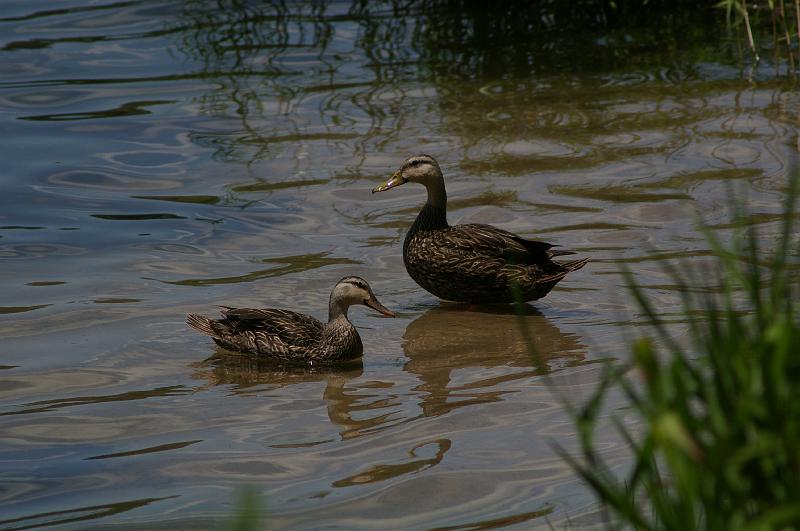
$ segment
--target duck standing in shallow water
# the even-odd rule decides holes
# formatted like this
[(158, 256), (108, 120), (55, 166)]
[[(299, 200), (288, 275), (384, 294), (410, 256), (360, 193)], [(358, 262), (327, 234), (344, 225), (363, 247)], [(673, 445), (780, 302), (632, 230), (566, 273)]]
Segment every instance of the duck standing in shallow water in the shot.
[(311, 364), (349, 360), (361, 357), (364, 350), (359, 334), (347, 317), (348, 308), (353, 305), (362, 304), (392, 318), (395, 314), (383, 306), (377, 299), (368, 283), (360, 277), (350, 276), (340, 280), (332, 291), (329, 302), (329, 318), (326, 324), (310, 316), (282, 309), (240, 309), (224, 307), (222, 311), (223, 318), (216, 320), (197, 314), (188, 314), (187, 323), (193, 328), (212, 337), (215, 342), (223, 348), (266, 356), (280, 361), (301, 362)]
[(410, 276), (422, 287), (436, 296), (445, 300), (474, 303), (506, 303), (539, 299), (544, 296), (569, 273), (584, 266), (590, 258), (559, 263), (551, 260), (555, 256), (575, 254), (569, 251), (552, 250), (553, 244), (528, 240), (490, 225), (478, 224), (449, 225), (446, 216), (446, 194), (443, 176), (438, 164), (432, 156), (422, 154), (409, 157), (386, 183), (373, 189), (372, 193), (385, 191), (408, 182), (421, 183), (427, 188), (427, 201), (405, 237), (403, 248), (404, 263)]

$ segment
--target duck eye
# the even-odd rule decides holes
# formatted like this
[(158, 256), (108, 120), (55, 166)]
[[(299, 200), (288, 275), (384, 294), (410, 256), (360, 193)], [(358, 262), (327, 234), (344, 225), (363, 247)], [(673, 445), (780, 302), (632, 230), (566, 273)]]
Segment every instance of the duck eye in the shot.
[(421, 162), (420, 160), (414, 160), (409, 164), (413, 167), (414, 167), (418, 166)]

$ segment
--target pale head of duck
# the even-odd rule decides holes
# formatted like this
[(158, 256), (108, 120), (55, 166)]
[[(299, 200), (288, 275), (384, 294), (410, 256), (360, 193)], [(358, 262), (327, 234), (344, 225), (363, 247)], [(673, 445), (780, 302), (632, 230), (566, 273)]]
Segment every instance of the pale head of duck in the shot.
[(349, 306), (360, 304), (367, 306), (384, 315), (394, 317), (394, 313), (383, 306), (377, 299), (368, 283), (362, 278), (355, 276), (350, 276), (342, 279), (337, 283), (331, 293), (329, 304), (329, 320), (342, 316), (346, 317)]
[(438, 163), (431, 155), (419, 154), (407, 158), (387, 182), (373, 189), (372, 193), (382, 192), (409, 182), (422, 184), (426, 187), (428, 194), (428, 203), (443, 208), (446, 203), (446, 196), (443, 175)]

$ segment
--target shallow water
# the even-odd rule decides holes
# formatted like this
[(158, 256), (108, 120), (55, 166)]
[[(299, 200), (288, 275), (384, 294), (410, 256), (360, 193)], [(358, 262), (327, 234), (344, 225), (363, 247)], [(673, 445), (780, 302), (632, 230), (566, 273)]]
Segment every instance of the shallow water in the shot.
[[(556, 33), (503, 35), (480, 25), (459, 25), (460, 15), (411, 10), (398, 16), (387, 6), (364, 13), (346, 3), (262, 6), (235, 2), (223, 9), (207, 2), (19, 2), (0, 5), (0, 191), (0, 416), (0, 529), (23, 529), (58, 524), (71, 528), (216, 528), (230, 517), (238, 492), (252, 486), (267, 506), (270, 529), (511, 528), (590, 526), (598, 521), (594, 500), (553, 449), (575, 449), (577, 439), (559, 400), (586, 397), (598, 376), (600, 359), (623, 358), (643, 319), (624, 292), (620, 266), (630, 268), (666, 317), (682, 330), (675, 288), (660, 268), (664, 260), (688, 255), (697, 267), (713, 266), (695, 222), (698, 213), (729, 235), (728, 194), (744, 193), (769, 245), (794, 157), (800, 104), (795, 86), (764, 66), (753, 73), (739, 68), (731, 43), (701, 24), (676, 46), (666, 27), (656, 47), (640, 33), (589, 32), (568, 43)], [(487, 222), (594, 257), (589, 266), (571, 275), (524, 316), (541, 358), (530, 358), (515, 314), (442, 303), (415, 286), (402, 267), (401, 239), (424, 198), (424, 190), (410, 186), (373, 196), (369, 192), (415, 151), (436, 155), (447, 178), (450, 220)], [(365, 276), (397, 320), (356, 308), (350, 312), (366, 346), (363, 361), (334, 370), (287, 370), (226, 354), (183, 324), (187, 311), (214, 314), (217, 305), (286, 307), (323, 317), (332, 284), (350, 273)], [(612, 433), (600, 437), (610, 461), (624, 467), (625, 457)]]

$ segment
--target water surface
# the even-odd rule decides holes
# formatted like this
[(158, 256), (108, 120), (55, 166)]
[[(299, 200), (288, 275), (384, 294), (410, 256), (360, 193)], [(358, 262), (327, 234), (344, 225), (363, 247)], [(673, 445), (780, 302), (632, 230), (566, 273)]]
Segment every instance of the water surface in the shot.
[[(484, 20), (473, 12), (325, 3), (275, 5), (197, 2), (4, 2), (0, 10), (0, 336), (3, 342), (0, 387), (0, 528), (23, 529), (61, 524), (64, 528), (216, 528), (229, 517), (238, 491), (252, 486), (267, 504), (270, 529), (511, 528), (590, 526), (598, 521), (595, 501), (553, 449), (576, 449), (576, 436), (559, 400), (587, 396), (600, 374), (598, 360), (626, 358), (628, 341), (644, 321), (624, 292), (620, 266), (631, 269), (678, 332), (682, 326), (675, 288), (660, 268), (665, 260), (688, 256), (697, 267), (711, 266), (708, 247), (694, 223), (698, 214), (730, 235), (728, 202), (730, 192), (745, 193), (766, 244), (771, 241), (795, 147), (800, 103), (793, 80), (776, 76), (769, 65), (749, 73), (712, 19), (681, 26), (681, 40), (669, 23), (646, 32), (591, 28), (567, 36), (543, 22), (532, 33), (521, 15)], [(513, 312), (441, 303), (415, 285), (402, 267), (401, 240), (425, 196), (411, 185), (372, 197), (369, 191), (415, 151), (436, 155), (446, 173), (451, 221), (487, 222), (594, 257), (589, 266), (571, 275), (523, 316), (541, 357), (531, 359)], [(399, 314), (394, 321), (356, 307), (350, 312), (366, 346), (363, 361), (334, 369), (283, 369), (225, 353), (183, 324), (187, 311), (214, 314), (218, 305), (287, 307), (324, 318), (329, 291), (339, 278), (353, 273), (367, 278), (384, 304)], [(611, 463), (625, 467), (625, 453), (610, 431), (600, 437)]]

